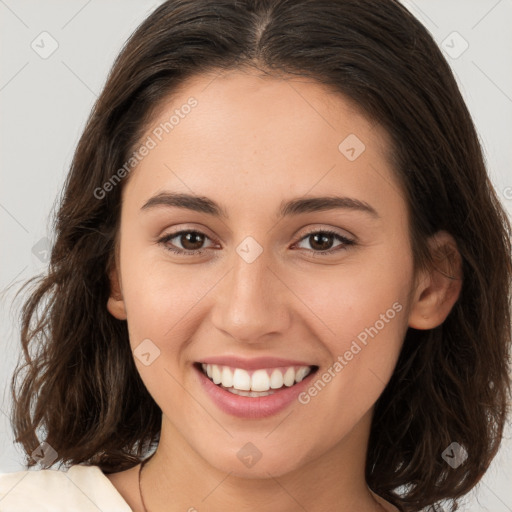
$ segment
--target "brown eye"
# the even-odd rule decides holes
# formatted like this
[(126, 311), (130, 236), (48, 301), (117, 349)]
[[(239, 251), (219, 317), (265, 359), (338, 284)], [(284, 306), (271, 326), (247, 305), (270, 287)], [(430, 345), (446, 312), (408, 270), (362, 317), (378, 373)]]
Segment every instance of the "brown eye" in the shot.
[(187, 232), (187, 233), (179, 235), (179, 239), (183, 248), (186, 250), (195, 250), (199, 249), (204, 242), (205, 236), (198, 232)]
[(309, 236), (309, 241), (312, 248), (322, 251), (330, 249), (334, 241), (334, 235), (321, 233), (316, 233)]
[[(347, 246), (354, 245), (355, 241), (348, 238), (336, 232), (328, 230), (318, 230), (307, 234), (304, 238), (302, 238), (300, 243), (306, 242), (310, 245), (311, 249), (314, 253), (324, 253), (331, 254), (339, 250), (347, 249)], [(332, 248), (336, 240), (340, 241), (340, 243)]]
[[(189, 255), (201, 253), (204, 251), (203, 245), (209, 237), (203, 233), (193, 230), (185, 230), (172, 234), (166, 235), (158, 241), (165, 246), (165, 248), (177, 254)], [(171, 243), (172, 240), (176, 240), (175, 242)]]

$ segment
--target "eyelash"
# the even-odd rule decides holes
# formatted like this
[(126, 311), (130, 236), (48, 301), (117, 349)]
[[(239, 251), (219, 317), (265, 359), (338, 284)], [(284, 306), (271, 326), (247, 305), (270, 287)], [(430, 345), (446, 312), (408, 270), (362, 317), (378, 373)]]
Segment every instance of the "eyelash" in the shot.
[[(325, 234), (334, 236), (337, 239), (343, 243), (341, 245), (331, 249), (323, 251), (316, 251), (310, 250), (314, 256), (318, 256), (323, 257), (331, 255), (338, 251), (347, 250), (347, 247), (355, 245), (355, 241), (345, 237), (334, 231), (327, 229), (322, 229), (318, 230), (315, 230), (305, 234), (298, 242), (299, 243), (311, 236), (317, 234)], [(157, 243), (164, 245), (165, 249), (181, 256), (189, 256), (198, 255), (203, 253), (208, 249), (189, 250), (174, 248), (168, 245), (169, 241), (184, 234), (192, 233), (201, 235), (209, 239), (208, 235), (196, 230), (191, 229), (189, 230), (184, 230), (174, 233), (166, 235), (159, 239)]]

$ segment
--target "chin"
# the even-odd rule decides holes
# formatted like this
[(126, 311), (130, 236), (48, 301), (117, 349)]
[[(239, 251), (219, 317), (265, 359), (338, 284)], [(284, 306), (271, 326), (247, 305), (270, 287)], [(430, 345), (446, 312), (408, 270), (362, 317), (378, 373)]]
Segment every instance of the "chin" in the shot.
[(255, 439), (254, 444), (247, 440), (252, 437), (245, 437), (242, 442), (237, 440), (233, 443), (236, 447), (227, 445), (223, 451), (218, 444), (213, 452), (210, 445), (205, 452), (200, 449), (196, 450), (208, 463), (222, 473), (230, 473), (233, 477), (248, 479), (266, 479), (279, 476), (296, 471), (307, 462), (304, 456), (305, 451), (303, 446), (299, 451), (296, 447), (292, 447), (287, 451), (282, 442), (279, 449), (275, 444)]
[(267, 458), (264, 462), (263, 457), (251, 467), (246, 467), (236, 458), (235, 462), (231, 459), (220, 466), (217, 462), (217, 469), (225, 473), (230, 473), (232, 477), (247, 479), (268, 479), (274, 477), (279, 477), (298, 469), (301, 461), (283, 460), (283, 456), (281, 453), (279, 458)]

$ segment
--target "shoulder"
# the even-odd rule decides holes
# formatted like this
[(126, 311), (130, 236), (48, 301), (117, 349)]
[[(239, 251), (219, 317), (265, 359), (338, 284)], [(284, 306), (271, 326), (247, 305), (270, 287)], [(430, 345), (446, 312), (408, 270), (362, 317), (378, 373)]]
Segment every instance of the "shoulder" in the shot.
[(49, 512), (56, 512), (74, 510), (109, 510), (109, 512), (132, 512), (129, 506), (98, 466), (73, 465), (67, 471), (50, 469), (30, 470), (0, 474), (0, 512), (40, 511)]

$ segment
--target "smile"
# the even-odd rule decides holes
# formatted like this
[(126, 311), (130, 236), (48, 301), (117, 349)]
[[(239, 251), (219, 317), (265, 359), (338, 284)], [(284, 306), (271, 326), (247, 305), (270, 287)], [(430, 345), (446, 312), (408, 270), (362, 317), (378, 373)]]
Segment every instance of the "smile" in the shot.
[(311, 380), (319, 369), (318, 365), (308, 365), (303, 361), (293, 361), (281, 358), (265, 357), (250, 359), (227, 356), (216, 356), (193, 364), (198, 380), (199, 386), (220, 410), (229, 415), (240, 418), (256, 420), (275, 415), (289, 407), (294, 403), (298, 404), (297, 398), (310, 384)]
[(265, 368), (253, 370), (249, 370), (214, 364), (208, 364), (202, 363), (201, 368), (203, 372), (213, 383), (218, 385), (230, 392), (242, 396), (256, 397), (269, 395), (284, 387), (290, 387), (300, 382), (317, 367), (311, 366), (293, 366), (273, 368)]

